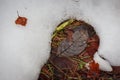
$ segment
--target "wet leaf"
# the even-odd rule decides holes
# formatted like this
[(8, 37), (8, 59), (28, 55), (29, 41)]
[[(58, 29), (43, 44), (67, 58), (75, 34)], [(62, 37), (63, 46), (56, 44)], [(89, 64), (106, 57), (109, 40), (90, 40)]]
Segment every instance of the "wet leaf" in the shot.
[(87, 42), (88, 42), (87, 49), (86, 47), (86, 52), (91, 56), (93, 56), (96, 51), (98, 50), (99, 44), (99, 37), (96, 35), (92, 36), (94, 37), (89, 38)]
[(26, 26), (27, 22), (27, 18), (25, 17), (18, 16), (18, 17), (15, 22), (15, 23), (19, 25)]
[(60, 70), (65, 70), (70, 71), (71, 70), (75, 71), (76, 69), (77, 64), (70, 59), (66, 57), (59, 57), (57, 56), (51, 59), (52, 63), (54, 63), (54, 66), (58, 66), (56, 67), (62, 69)]
[(93, 61), (89, 63), (89, 69), (90, 67), (88, 74), (89, 78), (94, 77), (94, 78), (99, 77), (99, 71), (100, 73), (99, 64), (97, 63), (93, 60)]
[(90, 71), (97, 73), (99, 73), (100, 69), (99, 71), (99, 64), (94, 61), (93, 61), (89, 63)]
[(83, 27), (82, 29), (82, 26), (78, 26), (78, 27), (73, 29), (74, 32), (70, 32), (69, 30), (69, 32), (67, 31), (69, 35), (68, 34), (68, 38), (64, 39), (61, 43), (58, 48), (58, 54), (60, 54), (70, 56), (77, 55), (81, 53), (87, 46), (87, 43), (86, 43), (89, 36), (88, 35), (87, 29), (86, 31)]

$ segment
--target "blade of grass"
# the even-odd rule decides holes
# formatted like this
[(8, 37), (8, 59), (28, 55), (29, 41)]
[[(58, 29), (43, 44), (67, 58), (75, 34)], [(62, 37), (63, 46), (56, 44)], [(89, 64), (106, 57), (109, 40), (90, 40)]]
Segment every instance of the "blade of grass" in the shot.
[(52, 39), (57, 33), (58, 32), (60, 31), (68, 25), (72, 23), (74, 20), (75, 19), (70, 19), (66, 21), (57, 27), (55, 31), (52, 36)]

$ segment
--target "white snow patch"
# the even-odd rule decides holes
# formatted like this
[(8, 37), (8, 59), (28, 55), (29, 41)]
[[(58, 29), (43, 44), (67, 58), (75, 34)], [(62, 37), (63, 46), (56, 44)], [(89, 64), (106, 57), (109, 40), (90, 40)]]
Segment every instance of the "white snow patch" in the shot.
[(99, 64), (99, 68), (104, 71), (112, 71), (112, 68), (108, 61), (101, 58), (98, 54), (97, 52), (94, 56), (94, 60)]

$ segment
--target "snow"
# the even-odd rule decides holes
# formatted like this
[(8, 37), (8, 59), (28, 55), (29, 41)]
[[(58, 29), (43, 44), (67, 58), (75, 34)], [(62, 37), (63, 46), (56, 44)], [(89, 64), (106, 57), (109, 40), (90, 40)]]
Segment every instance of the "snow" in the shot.
[(94, 56), (94, 59), (97, 63), (102, 64), (98, 67), (104, 71), (112, 71), (113, 70), (111, 66), (108, 61), (101, 58), (98, 54), (97, 52)]
[[(120, 39), (119, 35), (120, 27), (119, 28), (120, 22), (120, 7), (119, 5), (120, 1), (118, 0), (66, 0), (0, 0), (0, 80), (37, 80), (40, 70), (42, 66), (47, 60), (49, 58), (50, 48), (51, 37), (52, 33), (55, 29), (56, 26), (63, 21), (70, 18), (74, 18), (79, 20), (83, 20), (94, 26), (97, 32), (100, 37), (100, 41), (101, 41), (99, 49), (98, 54), (99, 55), (105, 58), (109, 63), (109, 64), (102, 65), (104, 62), (102, 63), (100, 58), (97, 62), (100, 64), (101, 67), (107, 66), (106, 65), (110, 67), (110, 64), (115, 66), (120, 66), (120, 53), (119, 55), (120, 50), (119, 43)], [(20, 16), (28, 18), (28, 24), (24, 27), (15, 24), (15, 22), (14, 22), (17, 18), (17, 12), (18, 11)], [(106, 69), (101, 69), (104, 70)]]

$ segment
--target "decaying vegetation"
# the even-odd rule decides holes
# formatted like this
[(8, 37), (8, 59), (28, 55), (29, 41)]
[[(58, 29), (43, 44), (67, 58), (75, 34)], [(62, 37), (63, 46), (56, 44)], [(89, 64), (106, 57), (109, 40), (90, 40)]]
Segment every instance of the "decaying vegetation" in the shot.
[[(104, 72), (99, 70), (99, 64), (94, 62), (93, 57), (94, 53), (98, 50), (99, 44), (99, 38), (94, 29), (91, 25), (88, 24), (83, 21), (79, 21), (71, 19), (69, 20), (67, 20), (59, 25), (56, 29), (52, 36), (51, 51), (51, 55), (48, 61), (43, 67), (42, 69), (38, 80), (118, 80), (120, 79), (120, 75), (118, 71), (108, 72)], [(89, 66), (88, 64), (89, 62)]]

